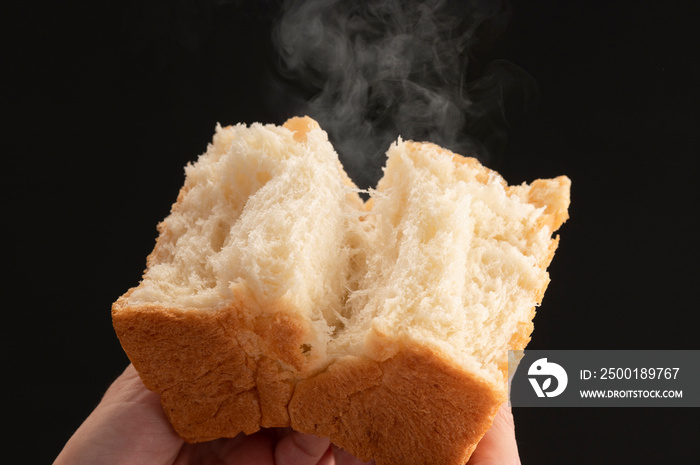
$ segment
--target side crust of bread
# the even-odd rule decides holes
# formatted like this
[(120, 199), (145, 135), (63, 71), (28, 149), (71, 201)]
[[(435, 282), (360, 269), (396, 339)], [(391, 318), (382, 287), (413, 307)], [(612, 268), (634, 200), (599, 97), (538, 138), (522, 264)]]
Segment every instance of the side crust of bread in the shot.
[(299, 320), (289, 317), (282, 308), (254, 318), (241, 307), (252, 303), (245, 298), (234, 299), (233, 305), (215, 311), (207, 310), (169, 308), (155, 305), (128, 306), (123, 304), (128, 293), (114, 304), (112, 311), (113, 324), (122, 346), (147, 388), (160, 394), (164, 411), (180, 436), (188, 442), (201, 442), (223, 437), (233, 437), (240, 433), (251, 434), (263, 427), (282, 427), (290, 424), (287, 408), (296, 382), (309, 374), (308, 361), (300, 348), (309, 329)]
[(155, 306), (123, 307), (118, 300), (113, 309), (114, 325), (124, 349), (148, 388), (160, 394), (164, 410), (177, 432), (189, 443), (253, 433), (263, 427), (292, 427), (298, 431), (329, 437), (332, 442), (364, 460), (376, 459), (377, 463), (427, 464), (431, 463), (456, 464), (464, 463), (490, 425), (496, 412), (505, 399), (504, 392), (465, 372), (435, 350), (408, 342), (382, 341), (398, 349), (389, 359), (378, 361), (363, 357), (343, 357), (323, 371), (304, 380), (304, 363), (297, 368), (277, 361), (282, 352), (288, 352), (285, 358), (294, 359), (305, 330), (297, 322), (277, 314), (268, 321), (245, 321), (235, 307), (228, 307), (215, 312), (171, 309)]
[(367, 358), (349, 357), (339, 360), (323, 372), (297, 384), (289, 409), (293, 428), (298, 431), (330, 437), (333, 443), (351, 452), (360, 459), (367, 461), (373, 459), (379, 464), (464, 464), (480, 439), (490, 426), (497, 411), (505, 399), (505, 393), (463, 371), (439, 353), (423, 346), (398, 344), (402, 346), (394, 356), (382, 361), (375, 361)]

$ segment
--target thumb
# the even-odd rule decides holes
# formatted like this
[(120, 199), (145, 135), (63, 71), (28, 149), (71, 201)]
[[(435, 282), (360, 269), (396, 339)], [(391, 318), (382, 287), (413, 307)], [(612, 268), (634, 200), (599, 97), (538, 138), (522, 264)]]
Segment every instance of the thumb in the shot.
[(160, 404), (159, 396), (145, 388), (133, 366), (129, 365), (108, 389), (100, 403), (71, 437), (53, 465), (140, 464), (161, 464), (172, 463), (184, 442), (177, 435), (167, 420)]
[(499, 465), (503, 464), (514, 465), (520, 465), (520, 461), (517, 444), (515, 436), (515, 431), (512, 411), (508, 405), (504, 404), (497, 413), (491, 427), (486, 433), (477, 446), (469, 460), (468, 465)]
[(333, 453), (329, 439), (300, 433), (292, 430), (288, 435), (284, 436), (278, 443), (275, 450), (275, 465), (334, 465)]

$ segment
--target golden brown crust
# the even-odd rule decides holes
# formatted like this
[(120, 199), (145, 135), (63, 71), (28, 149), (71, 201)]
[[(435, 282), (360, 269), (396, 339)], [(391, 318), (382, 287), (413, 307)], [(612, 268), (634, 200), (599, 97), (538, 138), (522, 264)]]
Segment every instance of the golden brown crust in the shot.
[(571, 182), (569, 178), (565, 176), (560, 176), (553, 179), (540, 179), (536, 180), (530, 184), (528, 196), (528, 202), (538, 207), (544, 207), (545, 211), (543, 217), (546, 218), (546, 223), (552, 232), (556, 231), (568, 218), (568, 209), (570, 202), (570, 190)]
[(293, 428), (303, 432), (330, 437), (333, 443), (351, 452), (362, 460), (374, 459), (377, 464), (435, 464), (456, 465), (465, 463), (478, 442), (489, 427), (499, 407), (505, 400), (504, 392), (468, 373), (440, 354), (424, 346), (402, 346), (392, 358), (378, 362), (366, 358), (350, 357), (337, 361), (328, 370), (298, 384), (289, 408)]
[(319, 123), (307, 116), (301, 117), (293, 117), (287, 120), (282, 126), (294, 133), (293, 138), (298, 142), (302, 143), (306, 141), (309, 132), (314, 129), (320, 129)]
[[(139, 373), (146, 387), (160, 394), (165, 412), (178, 433), (189, 442), (199, 442), (222, 437), (233, 437), (242, 432), (250, 434), (262, 427), (289, 426), (287, 407), (297, 380), (308, 375), (310, 363), (300, 346), (308, 337), (305, 325), (281, 309), (256, 317), (250, 312), (252, 304), (246, 296), (235, 299), (233, 305), (217, 310), (177, 309), (154, 305), (125, 305), (130, 292), (115, 302), (112, 310), (113, 324), (123, 348)], [(243, 311), (242, 302), (249, 306)]]
[[(330, 437), (331, 441), (364, 460), (375, 459), (377, 464), (463, 464), (487, 429), (500, 405), (505, 401), (504, 392), (466, 372), (433, 349), (389, 341), (381, 342), (399, 347), (395, 355), (383, 361), (352, 357), (341, 359), (322, 372), (309, 376), (276, 361), (270, 355), (285, 351), (294, 352), (295, 344), (278, 338), (270, 345), (261, 339), (271, 336), (269, 332), (260, 333), (260, 326), (241, 317), (236, 308), (229, 307), (216, 311), (188, 309), (179, 310), (149, 305), (127, 308), (122, 297), (113, 307), (113, 322), (122, 345), (148, 388), (160, 394), (164, 410), (177, 432), (188, 442), (200, 442), (222, 437), (233, 437), (241, 432), (250, 434), (262, 427), (292, 427), (299, 431)], [(297, 334), (298, 323), (281, 317), (272, 326), (298, 342), (303, 336)], [(238, 335), (246, 333), (250, 342), (269, 346), (262, 350), (246, 350)]]

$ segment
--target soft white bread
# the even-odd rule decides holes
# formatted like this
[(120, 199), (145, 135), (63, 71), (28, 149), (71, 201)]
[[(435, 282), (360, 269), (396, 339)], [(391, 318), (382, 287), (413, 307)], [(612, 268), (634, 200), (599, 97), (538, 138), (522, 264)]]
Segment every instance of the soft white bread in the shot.
[(458, 156), (433, 144), (399, 141), (390, 148), (384, 176), (365, 205), (340, 165), (325, 133), (309, 118), (293, 118), (282, 127), (256, 125), (219, 128), (206, 153), (186, 169), (186, 180), (170, 215), (159, 226), (160, 235), (141, 283), (113, 304), (113, 322), (122, 345), (148, 388), (160, 393), (164, 409), (180, 436), (193, 442), (254, 432), (262, 427), (291, 426), (299, 431), (322, 435), (364, 460), (375, 459), (378, 464), (464, 464), (506, 398), (507, 350), (524, 348), (530, 337), (533, 317), (549, 281), (546, 270), (558, 242), (551, 235), (567, 218), (570, 182), (565, 176), (514, 187), (473, 159)]

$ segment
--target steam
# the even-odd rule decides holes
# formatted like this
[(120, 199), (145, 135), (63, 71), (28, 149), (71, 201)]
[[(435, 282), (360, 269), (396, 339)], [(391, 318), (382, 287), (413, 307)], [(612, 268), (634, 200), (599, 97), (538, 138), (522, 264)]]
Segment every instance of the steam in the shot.
[[(472, 60), (504, 30), (509, 14), (509, 6), (505, 2), (480, 0), (430, 0), (426, 1), (372, 0), (365, 2), (341, 0), (286, 0), (273, 31), (273, 42), (279, 56), (280, 88), (271, 94), (277, 106), (283, 101), (289, 114), (306, 114), (316, 119), (329, 134), (347, 171), (360, 187), (373, 186), (380, 176), (386, 149), (399, 136), (408, 139), (434, 142), (461, 154), (485, 159), (488, 154), (500, 151), (505, 144), (504, 95), (527, 74), (504, 60), (485, 65)], [(477, 79), (467, 80), (477, 67), (481, 74)]]

